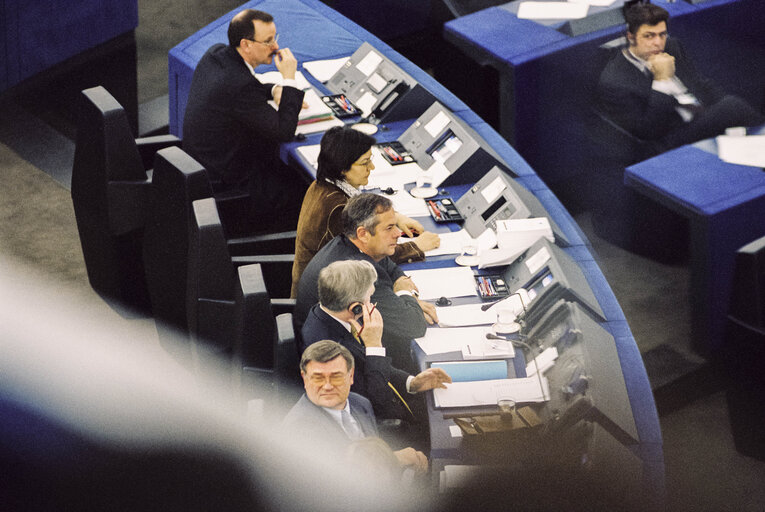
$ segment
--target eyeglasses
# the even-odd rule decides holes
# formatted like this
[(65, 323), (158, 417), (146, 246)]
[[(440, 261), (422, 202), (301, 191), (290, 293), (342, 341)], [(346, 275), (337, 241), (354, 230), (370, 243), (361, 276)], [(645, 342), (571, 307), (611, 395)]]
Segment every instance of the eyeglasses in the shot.
[(371, 158), (370, 158), (360, 162), (355, 162), (351, 165), (363, 166), (364, 167), (369, 167), (372, 163), (372, 162)]
[(311, 374), (309, 378), (311, 384), (317, 386), (323, 386), (328, 380), (331, 385), (337, 387), (343, 385), (346, 381), (348, 373), (332, 373), (328, 378), (323, 375), (319, 374)]
[(258, 41), (254, 39), (250, 38), (244, 38), (244, 39), (270, 47), (272, 47), (278, 43), (279, 38), (279, 34), (276, 34), (272, 40), (264, 41)]

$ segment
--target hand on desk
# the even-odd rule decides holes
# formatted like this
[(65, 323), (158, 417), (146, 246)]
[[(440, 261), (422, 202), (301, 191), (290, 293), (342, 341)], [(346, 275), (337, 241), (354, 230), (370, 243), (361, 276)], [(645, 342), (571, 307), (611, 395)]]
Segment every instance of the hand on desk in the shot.
[(417, 296), (419, 292), (417, 287), (409, 276), (401, 276), (395, 281), (393, 285), (393, 289), (394, 293), (398, 293), (400, 291), (406, 291), (410, 293), (414, 296)]
[(418, 302), (423, 312), (426, 321), (429, 325), (438, 324), (438, 318), (435, 305), (429, 302), (418, 300)]
[(446, 389), (445, 383), (451, 383), (452, 381), (451, 377), (441, 368), (430, 368), (416, 375), (412, 380), (409, 387), (410, 391), (414, 393), (440, 388)]
[(394, 454), (398, 460), (399, 464), (403, 467), (410, 467), (415, 470), (416, 473), (425, 473), (428, 469), (428, 461), (426, 456), (422, 452), (415, 450), (411, 447), (408, 447), (401, 450), (395, 451)]
[(425, 231), (420, 235), (416, 237), (413, 241), (422, 252), (426, 252), (433, 249), (440, 247), (440, 239), (439, 235), (434, 233)]
[[(281, 97), (283, 89), (283, 87), (279, 85), (280, 86), (274, 86), (273, 90), (272, 88), (272, 93), (273, 99), (277, 106), (280, 104)], [(308, 103), (304, 101), (303, 101), (302, 106), (303, 110), (309, 107)]]
[(406, 216), (397, 212), (397, 226), (406, 236), (411, 237), (417, 234), (420, 234), (424, 232), (424, 228), (421, 223)]

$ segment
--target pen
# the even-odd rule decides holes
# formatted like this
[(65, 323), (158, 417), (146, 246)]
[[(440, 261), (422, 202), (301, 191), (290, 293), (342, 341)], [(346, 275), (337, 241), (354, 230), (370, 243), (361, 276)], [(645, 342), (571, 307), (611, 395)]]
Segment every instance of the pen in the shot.
[(432, 201), (427, 201), (427, 202), (435, 218), (440, 219), (441, 219), (441, 214)]
[[(369, 312), (370, 317), (371, 315), (374, 311), (376, 307), (377, 303), (373, 303), (372, 307)], [(365, 325), (363, 323), (361, 327), (357, 333), (357, 335), (359, 335), (360, 336), (364, 329)]]

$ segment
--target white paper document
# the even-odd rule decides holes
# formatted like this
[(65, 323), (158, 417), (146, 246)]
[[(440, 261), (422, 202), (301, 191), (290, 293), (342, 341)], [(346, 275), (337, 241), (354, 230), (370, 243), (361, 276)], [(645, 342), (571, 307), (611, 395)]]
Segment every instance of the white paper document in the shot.
[[(483, 360), (501, 358), (514, 358), (515, 352), (513, 345), (510, 342), (501, 340), (492, 340), (486, 339), (484, 334), (483, 339), (467, 342), (462, 349), (462, 355), (464, 360)], [(489, 330), (484, 327), (485, 330)]]
[(403, 191), (405, 183), (414, 183), (418, 175), (422, 170), (419, 165), (415, 162), (396, 165), (391, 165), (382, 155), (378, 146), (372, 146), (372, 162), (375, 168), (371, 171), (368, 184), (364, 187), (365, 189), (376, 188), (385, 188), (389, 187)]
[(423, 300), (436, 299), (443, 296), (450, 297), (477, 296), (476, 285), (474, 275), (472, 271), (469, 267), (451, 267), (445, 268), (407, 271), (406, 274), (411, 277), (419, 291), (419, 298)]
[(320, 147), (319, 143), (314, 145), (309, 145), (301, 146), (297, 148), (297, 152), (312, 166), (315, 171), (317, 167), (318, 157), (320, 151)]
[(580, 19), (586, 17), (589, 9), (589, 4), (585, 3), (557, 2), (542, 2), (528, 1), (520, 3), (518, 11), (517, 17), (521, 19)]
[(469, 326), (488, 325), (496, 322), (496, 313), (493, 308), (486, 311), (481, 311), (482, 303), (468, 304), (455, 306), (441, 307), (437, 307), (437, 313), (439, 320), (440, 327), (454, 327)]
[(537, 367), (542, 374), (554, 365), (554, 363), (558, 356), (558, 352), (556, 347), (549, 347), (535, 358), (536, 364), (533, 360), (527, 364), (526, 371), (526, 376), (531, 376), (536, 374)]
[[(428, 209), (424, 200), (412, 196), (407, 192), (403, 190), (399, 190), (398, 192), (392, 195), (384, 195), (392, 201), (394, 209), (399, 213), (411, 217), (425, 217), (429, 215)], [(404, 239), (403, 242), (410, 241), (412, 239)]]
[(734, 164), (764, 168), (765, 166), (765, 135), (745, 136), (746, 137), (721, 135), (716, 138), (719, 158), (724, 161)]
[(312, 61), (303, 63), (303, 68), (309, 72), (316, 79), (323, 83), (327, 82), (346, 63), (350, 57), (342, 57), (342, 58)]
[(416, 339), (416, 341), (425, 354), (429, 355), (461, 351), (466, 344), (470, 342), (479, 342), (486, 339), (486, 334), (490, 332), (489, 326), (479, 326), (477, 327), (468, 327), (446, 328), (431, 327), (426, 330), (425, 336)]
[[(281, 85), (283, 80), (281, 73), (278, 71), (271, 71), (266, 73), (256, 73), (255, 76), (262, 84), (276, 84)], [(311, 89), (311, 85), (300, 71), (297, 71), (295, 77), (297, 88), (302, 90)]]
[(307, 104), (307, 108), (302, 108), (299, 114), (299, 121), (317, 117), (324, 117), (333, 115), (333, 112), (331, 108), (327, 106), (313, 89), (307, 89), (305, 93), (303, 102)]
[[(466, 382), (446, 383), (447, 389), (433, 389), (436, 407), (459, 407), (489, 405), (496, 405), (499, 399), (513, 399), (516, 404), (534, 402), (540, 402), (549, 400), (549, 386), (545, 377), (539, 378), (533, 377)], [(541, 380), (543, 388), (540, 387)]]

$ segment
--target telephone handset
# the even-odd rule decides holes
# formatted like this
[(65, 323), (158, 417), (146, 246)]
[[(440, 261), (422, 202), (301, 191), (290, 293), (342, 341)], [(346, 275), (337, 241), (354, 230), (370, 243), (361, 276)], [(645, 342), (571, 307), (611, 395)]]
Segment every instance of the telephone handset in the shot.
[(377, 108), (372, 113), (369, 117), (380, 119), (383, 117), (388, 108), (392, 106), (398, 98), (404, 95), (410, 88), (406, 82), (400, 81), (393, 89), (379, 104)]

